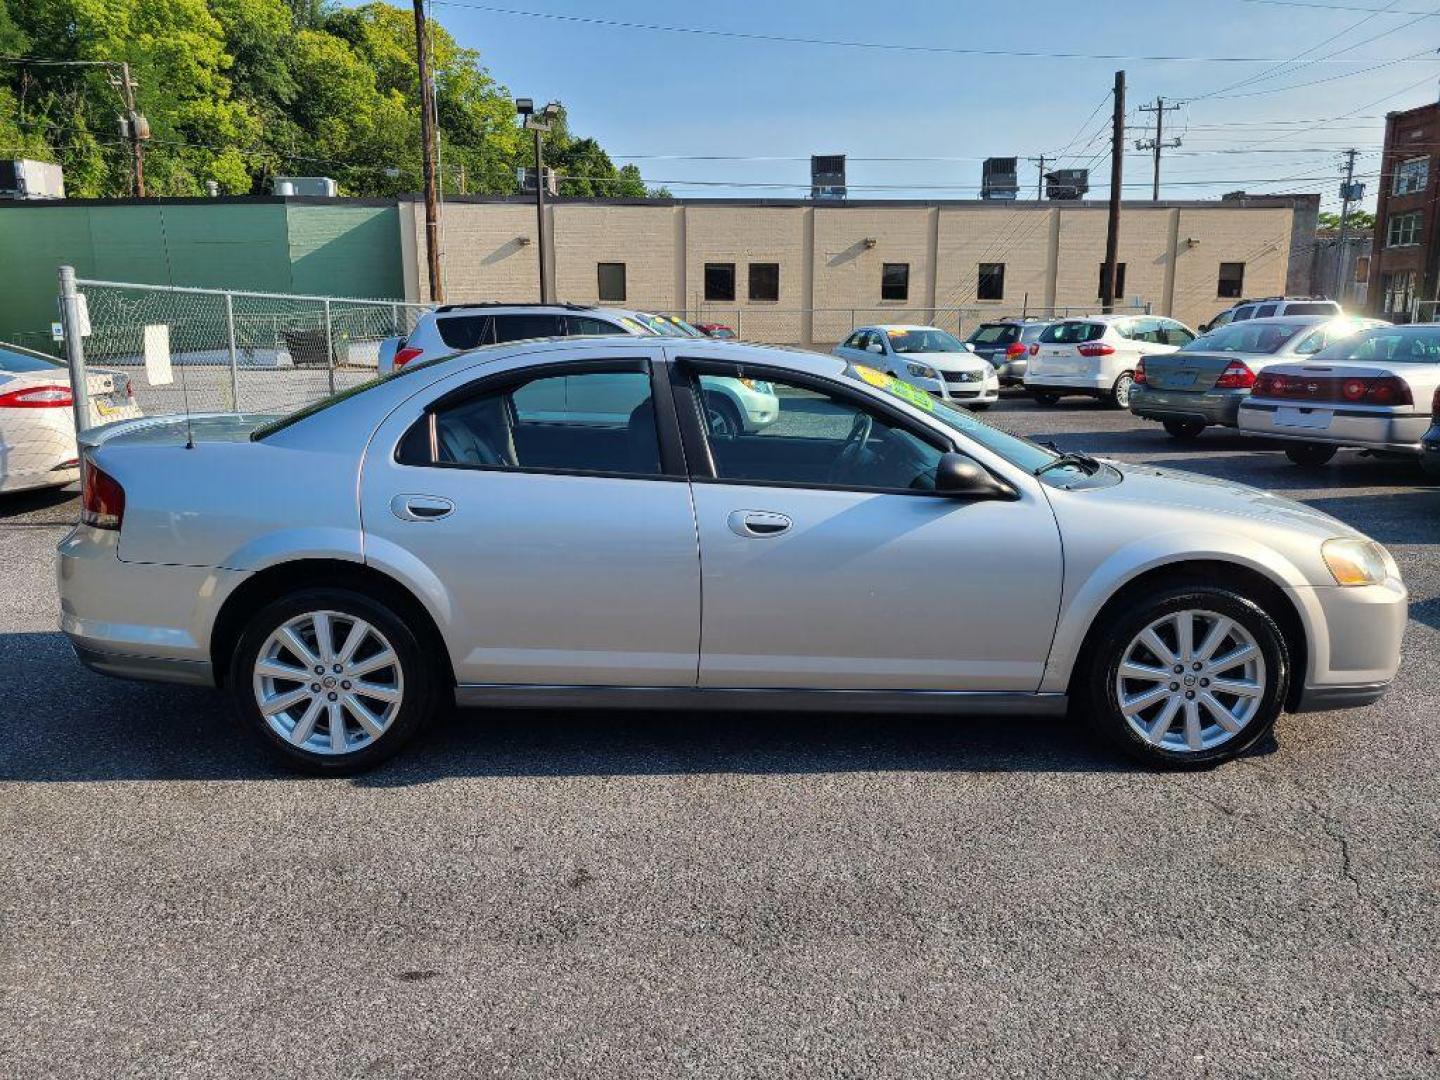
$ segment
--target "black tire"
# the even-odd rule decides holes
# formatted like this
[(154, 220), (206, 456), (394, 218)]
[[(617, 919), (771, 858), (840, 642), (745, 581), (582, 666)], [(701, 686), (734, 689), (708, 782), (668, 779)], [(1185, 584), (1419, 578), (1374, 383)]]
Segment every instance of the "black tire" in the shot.
[(1163, 421), (1164, 430), (1173, 438), (1183, 441), (1193, 441), (1201, 435), (1207, 426), (1205, 422), (1197, 420), (1167, 419)]
[(983, 412), (989, 409), (993, 403), (989, 402), (985, 402), (983, 403), (975, 403), (968, 406), (971, 412)]
[[(1099, 632), (1078, 665), (1073, 699), (1085, 712), (1092, 728), (1102, 740), (1134, 759), (1157, 769), (1207, 769), (1240, 755), (1271, 731), (1286, 699), (1290, 677), (1290, 657), (1281, 631), (1274, 619), (1250, 599), (1226, 589), (1197, 583), (1181, 583), (1163, 587), (1126, 605)], [(1246, 724), (1224, 741), (1201, 750), (1172, 750), (1146, 741), (1128, 722), (1121, 711), (1117, 683), (1118, 669), (1133, 641), (1157, 618), (1187, 610), (1210, 612), (1235, 621), (1255, 642), (1263, 659), (1266, 683), (1257, 708)], [(1183, 728), (1183, 713), (1171, 725)]]
[(1133, 387), (1133, 373), (1128, 371), (1122, 373), (1117, 379), (1106, 399), (1109, 406), (1116, 409), (1129, 409), (1131, 391)]
[(1037, 404), (1044, 406), (1052, 406), (1057, 405), (1060, 399), (1060, 395), (1056, 393), (1045, 391), (1032, 391), (1032, 397)]
[(713, 439), (734, 439), (743, 433), (743, 424), (739, 411), (729, 399), (715, 392), (707, 392), (704, 396), (705, 416), (708, 434)]
[(1302, 443), (1288, 446), (1285, 451), (1286, 455), (1293, 464), (1305, 468), (1320, 468), (1332, 460), (1338, 451), (1337, 447), (1325, 444)]
[[(269, 603), (251, 618), (240, 638), (230, 663), (229, 686), (236, 713), (243, 727), (283, 765), (291, 769), (325, 775), (352, 775), (368, 770), (394, 755), (428, 723), (437, 711), (440, 686), (437, 659), (428, 655), (411, 627), (383, 603), (347, 589), (326, 587), (300, 591)], [(311, 751), (292, 743), (273, 728), (263, 714), (254, 687), (256, 661), (270, 636), (292, 619), (310, 612), (327, 612), (362, 619), (385, 637), (396, 655), (402, 699), (380, 735), (371, 737), (350, 717), (346, 727), (368, 741), (352, 751), (336, 754)], [(314, 724), (317, 730), (329, 730), (324, 707)]]

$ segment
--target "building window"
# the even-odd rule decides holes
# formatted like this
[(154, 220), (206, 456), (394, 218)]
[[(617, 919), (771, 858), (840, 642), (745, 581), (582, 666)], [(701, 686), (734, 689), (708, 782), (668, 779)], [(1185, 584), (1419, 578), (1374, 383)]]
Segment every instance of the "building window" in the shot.
[(1367, 255), (1359, 256), (1355, 259), (1353, 277), (1354, 282), (1358, 284), (1365, 284), (1369, 281), (1371, 257)]
[(1243, 287), (1245, 263), (1241, 262), (1221, 262), (1219, 268), (1217, 291), (1217, 297), (1221, 298), (1238, 299), (1243, 296)]
[(1408, 315), (1415, 293), (1416, 274), (1413, 270), (1382, 274), (1383, 304), (1383, 313), (1388, 316)]
[(978, 269), (977, 291), (976, 295), (978, 300), (1002, 300), (1004, 296), (1005, 263), (980, 263)]
[(622, 302), (626, 300), (626, 267), (624, 263), (597, 263), (598, 299), (603, 302)]
[(1419, 244), (1422, 213), (1413, 212), (1389, 217), (1387, 228), (1387, 238), (1386, 243), (1388, 247), (1407, 246)]
[(777, 263), (749, 263), (749, 300), (754, 301), (779, 301), (779, 267)]
[(735, 263), (706, 263), (704, 269), (704, 293), (706, 301), (734, 302), (735, 298)]
[(908, 286), (910, 265), (906, 263), (885, 263), (882, 267), (881, 300), (908, 300)]
[(1392, 188), (1393, 195), (1404, 195), (1424, 190), (1428, 183), (1428, 157), (1416, 157), (1401, 162), (1395, 167)]
[[(1116, 265), (1116, 282), (1114, 299), (1119, 299), (1125, 297), (1126, 264), (1119, 261)], [(1105, 266), (1102, 261), (1099, 267), (1097, 297), (1103, 299), (1105, 282)]]

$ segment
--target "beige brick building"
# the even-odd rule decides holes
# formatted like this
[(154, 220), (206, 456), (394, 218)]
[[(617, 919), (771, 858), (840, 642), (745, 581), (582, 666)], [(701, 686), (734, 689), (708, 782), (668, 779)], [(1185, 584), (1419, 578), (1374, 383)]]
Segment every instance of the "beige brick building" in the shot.
[[(985, 318), (1026, 312), (1096, 311), (1108, 213), (1101, 202), (860, 201), (832, 204), (785, 200), (562, 200), (547, 206), (547, 261), (553, 296), (568, 301), (681, 312), (694, 320), (729, 323), (749, 339), (826, 346), (866, 321), (923, 321), (962, 330)], [(1244, 296), (1305, 292), (1319, 196), (1297, 195), (1177, 202), (1130, 202), (1122, 207), (1119, 254), (1123, 277), (1119, 308), (1145, 307), (1196, 326), (1230, 304), (1237, 284)], [(538, 236), (533, 202), (476, 197), (448, 200), (441, 213), (446, 301), (534, 301), (537, 297)], [(423, 205), (401, 203), (401, 234), (407, 298), (429, 297), (423, 240)]]

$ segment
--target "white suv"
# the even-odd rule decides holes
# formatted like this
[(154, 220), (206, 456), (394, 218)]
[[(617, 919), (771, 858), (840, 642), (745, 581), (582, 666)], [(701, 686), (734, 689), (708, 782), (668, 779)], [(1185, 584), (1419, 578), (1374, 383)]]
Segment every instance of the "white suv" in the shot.
[(421, 315), (414, 329), (404, 338), (390, 338), (380, 346), (378, 365), (380, 374), (412, 362), (432, 359), (485, 345), (540, 338), (604, 334), (650, 336), (656, 333), (637, 313), (626, 310), (565, 304), (552, 305), (475, 303), (445, 305)]
[(1141, 356), (1173, 352), (1197, 338), (1194, 331), (1175, 320), (1156, 316), (1112, 314), (1060, 320), (1047, 326), (1033, 345), (1023, 384), (1039, 404), (1054, 405), (1062, 395), (1085, 395), (1101, 399), (1118, 408), (1128, 408), (1135, 367)]

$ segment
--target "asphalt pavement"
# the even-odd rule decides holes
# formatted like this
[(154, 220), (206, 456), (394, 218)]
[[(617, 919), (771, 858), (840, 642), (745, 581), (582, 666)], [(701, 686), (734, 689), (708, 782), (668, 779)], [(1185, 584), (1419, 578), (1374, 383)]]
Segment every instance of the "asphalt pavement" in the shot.
[(1115, 759), (1066, 721), (698, 714), (460, 713), (443, 721), (394, 763), (358, 780), (311, 780), (278, 773), (235, 731), (225, 700), (209, 692), (107, 680), (82, 670), (57, 632), (52, 550), (77, 512), (73, 493), (26, 495), (0, 501), (0, 837), (0, 1076), (413, 1077), (1440, 1076), (1440, 706), (1440, 491), (1408, 467), (1343, 454), (1325, 470), (1304, 473), (1262, 442), (1212, 431), (1188, 448), (1132, 417), (1079, 400), (1048, 409), (1009, 399), (987, 415), (1003, 426), (1118, 459), (1156, 462), (1285, 492), (1363, 528), (1396, 553), (1415, 599), (1401, 676), (1389, 698), (1365, 710), (1282, 718), (1274, 738), (1240, 761), (1200, 775), (1153, 775)]

